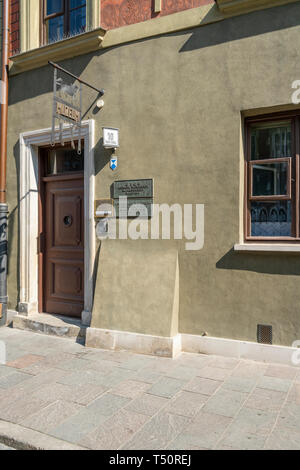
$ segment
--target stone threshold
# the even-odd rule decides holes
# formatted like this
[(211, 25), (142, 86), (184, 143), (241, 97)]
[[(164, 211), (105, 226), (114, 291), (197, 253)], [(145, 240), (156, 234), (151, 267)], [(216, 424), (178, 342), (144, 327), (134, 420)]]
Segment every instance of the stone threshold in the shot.
[(38, 314), (32, 314), (28, 316), (17, 314), (12, 318), (12, 327), (17, 329), (33, 331), (39, 333), (72, 339), (76, 338), (78, 340), (85, 341), (87, 327), (83, 326), (80, 319), (73, 318), (57, 315), (40, 313)]

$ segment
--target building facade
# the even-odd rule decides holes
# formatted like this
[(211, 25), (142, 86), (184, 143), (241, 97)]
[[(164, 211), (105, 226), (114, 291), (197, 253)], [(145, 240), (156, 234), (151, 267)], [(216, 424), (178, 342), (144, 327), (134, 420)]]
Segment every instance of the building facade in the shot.
[[(11, 43), (8, 133), (8, 163), (9, 243), (8, 276), (9, 308), (29, 317), (41, 312), (81, 317), (87, 328), (87, 344), (91, 346), (126, 347), (158, 354), (175, 354), (180, 338), (212, 337), (289, 346), (300, 337), (300, 246), (299, 191), (300, 107), (297, 103), (295, 81), (299, 80), (300, 2), (284, 0), (160, 0), (103, 0), (69, 1), (11, 0)], [(127, 182), (149, 180), (153, 183), (153, 203), (171, 206), (200, 205), (203, 241), (197, 249), (186, 249), (187, 240), (176, 236), (176, 227), (172, 225), (169, 240), (160, 232), (156, 239), (144, 236), (107, 238), (99, 236), (101, 221), (95, 217), (95, 201), (112, 199), (116, 182)], [(73, 137), (82, 141), (83, 150), (80, 156), (70, 145), (72, 134), (69, 124), (56, 131), (56, 145), (51, 147), (54, 69), (47, 61), (56, 63), (96, 88), (105, 90), (103, 107), (97, 107), (98, 93), (87, 86), (82, 87), (82, 130)], [(115, 151), (103, 147), (103, 127), (119, 129), (120, 145)], [(148, 232), (152, 216), (140, 222), (139, 231)], [(111, 170), (111, 158), (117, 157), (117, 169)], [(135, 219), (127, 219), (127, 227)]]

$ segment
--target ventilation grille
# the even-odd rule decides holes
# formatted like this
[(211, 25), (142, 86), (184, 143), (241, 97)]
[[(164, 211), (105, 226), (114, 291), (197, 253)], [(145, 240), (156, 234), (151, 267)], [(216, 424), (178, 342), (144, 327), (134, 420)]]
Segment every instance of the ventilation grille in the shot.
[(270, 325), (264, 325), (258, 324), (257, 327), (257, 342), (260, 343), (268, 344), (272, 344), (272, 326)]

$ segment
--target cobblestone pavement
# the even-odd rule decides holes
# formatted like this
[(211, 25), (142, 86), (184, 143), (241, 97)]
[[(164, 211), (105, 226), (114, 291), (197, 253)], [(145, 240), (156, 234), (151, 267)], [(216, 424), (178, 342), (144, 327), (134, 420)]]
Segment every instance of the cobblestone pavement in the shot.
[(74, 444), (93, 449), (300, 449), (300, 368), (249, 361), (217, 356), (183, 353), (175, 359), (151, 357), (124, 352), (116, 352), (86, 348), (70, 340), (6, 328), (0, 328), (0, 340), (6, 343), (7, 359), (6, 365), (0, 365), (0, 420), (16, 423), (24, 428), (24, 435), (29, 428)]

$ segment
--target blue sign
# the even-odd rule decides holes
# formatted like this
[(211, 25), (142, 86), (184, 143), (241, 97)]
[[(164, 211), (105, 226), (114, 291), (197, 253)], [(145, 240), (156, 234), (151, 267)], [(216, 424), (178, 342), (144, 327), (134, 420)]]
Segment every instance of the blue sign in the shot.
[(116, 169), (118, 164), (117, 162), (117, 158), (111, 158), (110, 161), (110, 167), (113, 171), (114, 170)]

